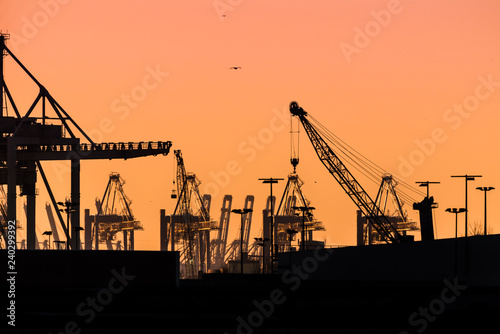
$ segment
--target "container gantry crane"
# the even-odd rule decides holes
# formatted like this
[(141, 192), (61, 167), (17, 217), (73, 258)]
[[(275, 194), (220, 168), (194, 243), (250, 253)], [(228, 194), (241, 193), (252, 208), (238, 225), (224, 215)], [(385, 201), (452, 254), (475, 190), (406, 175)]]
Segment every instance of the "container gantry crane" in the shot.
[[(123, 232), (123, 246), (124, 250), (134, 250), (134, 230), (144, 230), (142, 223), (136, 220), (132, 212), (131, 207), (132, 202), (125, 193), (123, 187), (125, 182), (119, 173), (111, 173), (103, 196), (101, 200), (96, 200), (97, 216), (88, 218), (87, 214), (85, 219), (86, 229), (85, 248), (90, 250), (90, 245), (93, 239), (95, 243), (95, 250), (99, 248), (99, 242), (106, 242), (109, 248), (111, 241), (115, 240), (118, 232)], [(117, 239), (117, 248), (121, 243)]]
[[(304, 195), (301, 188), (303, 183), (296, 171), (296, 167), (298, 163), (298, 158), (292, 158), (291, 161), (294, 168), (294, 172), (288, 175), (288, 180), (275, 216), (275, 234), (274, 239), (277, 246), (278, 252), (284, 252), (286, 248), (290, 246), (290, 238), (294, 238), (289, 234), (290, 231), (301, 232), (304, 225), (304, 232), (303, 234), (305, 238), (302, 242), (313, 240), (313, 231), (325, 231), (323, 224), (315, 218), (311, 211), (304, 217), (300, 216), (296, 216), (296, 208), (299, 207), (311, 208), (310, 203)], [(303, 217), (305, 221), (303, 226), (302, 222)]]
[(380, 209), (370, 197), (359, 183), (322, 137), (317, 130), (309, 121), (307, 117), (308, 113), (293, 100), (289, 107), (291, 114), (299, 119), (303, 126), (320, 160), (323, 164), (345, 191), (363, 214), (368, 218), (371, 224), (377, 230), (383, 242), (392, 243), (399, 243), (403, 238), (390, 222)]
[(243, 216), (244, 222), (243, 244), (243, 250), (241, 251), (248, 253), (249, 244), (249, 240), (251, 227), (252, 218), (254, 202), (254, 196), (250, 195), (248, 195), (245, 199), (244, 210), (251, 210)]
[(228, 234), (232, 201), (232, 195), (225, 195), (223, 199), (219, 224), (218, 228), (217, 237), (211, 241), (212, 267), (212, 269), (222, 269), (224, 265), (224, 260)]
[(196, 278), (196, 271), (208, 271), (210, 267), (211, 256), (210, 255), (210, 230), (216, 230), (215, 222), (210, 220), (209, 212), (206, 205), (210, 202), (210, 197), (206, 195), (202, 197), (199, 190), (200, 182), (195, 174), (187, 173), (182, 155), (180, 150), (173, 150), (177, 161), (177, 169), (176, 176), (178, 197), (175, 209), (170, 221), (171, 226), (169, 236), (173, 245), (177, 240), (182, 242), (183, 248), (181, 252), (182, 262), (184, 265), (186, 278)]
[[(169, 154), (172, 143), (168, 141), (128, 143), (120, 142), (95, 143), (46, 89), (28, 70), (6, 45), (9, 35), (0, 32), (0, 184), (7, 184), (7, 220), (17, 222), (17, 187), (19, 186), (21, 196), (26, 196), (27, 215), (26, 222), (26, 241), (28, 249), (36, 249), (36, 192), (37, 176), (40, 175), (50, 198), (52, 206), (56, 208), (58, 203), (42, 166), (42, 161), (71, 160), (70, 175), (71, 194), (69, 202), (74, 206), (68, 220), (71, 226), (67, 227), (59, 210), (54, 211), (66, 237), (70, 242), (70, 249), (80, 249), (80, 169), (82, 160), (113, 159), (125, 159)], [(26, 113), (22, 114), (8, 87), (3, 74), (4, 60), (8, 55), (29, 78), (31, 83), (38, 87), (38, 93)], [(8, 105), (14, 112), (14, 116), (8, 116)], [(80, 139), (89, 141), (83, 144)]]
[[(419, 230), (416, 223), (410, 220), (404, 206), (403, 198), (398, 193), (396, 190), (397, 182), (391, 174), (387, 173), (382, 176), (382, 181), (375, 199), (376, 206), (379, 207), (386, 217), (397, 230), (405, 236), (407, 231), (414, 231)], [(367, 218), (361, 216), (361, 212), (358, 211), (358, 245), (370, 245), (378, 242), (380, 238), (377, 231), (372, 229), (372, 227)], [(392, 211), (390, 210), (392, 206)]]
[[(242, 228), (241, 224), (237, 233), (237, 237), (227, 248), (225, 252), (225, 263), (231, 260), (237, 260), (242, 253), (248, 253), (249, 247), (249, 238), (251, 227), (252, 216), (253, 212), (254, 200), (254, 196), (248, 195), (245, 199), (244, 210), (252, 210), (244, 214), (242, 218), (243, 220), (243, 244), (241, 241), (241, 228)], [(242, 244), (243, 248), (244, 249), (240, 249)]]

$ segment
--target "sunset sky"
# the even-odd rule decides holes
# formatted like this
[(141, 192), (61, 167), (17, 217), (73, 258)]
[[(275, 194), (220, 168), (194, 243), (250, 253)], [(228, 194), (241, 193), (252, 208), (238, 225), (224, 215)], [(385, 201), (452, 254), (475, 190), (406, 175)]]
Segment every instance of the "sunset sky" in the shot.
[[(136, 233), (136, 249), (159, 249), (159, 209), (172, 213), (176, 202), (170, 198), (174, 173), (173, 149), (181, 149), (187, 169), (202, 181), (201, 191), (212, 194), (211, 218), (218, 220), (223, 194), (233, 194), (233, 208), (242, 208), (247, 194), (256, 196), (251, 238), (257, 237), (262, 224), (262, 211), (270, 189), (257, 178), (286, 178), (291, 171), (289, 103), (294, 100), (336, 135), (384, 169), (412, 185), (417, 181), (440, 181), (430, 189), (440, 207), (435, 210), (437, 238), (454, 237), (454, 216), (444, 211), (449, 207), (464, 207), (464, 181), (450, 175), (477, 174), (484, 176), (469, 184), (469, 222), (484, 223), (484, 194), (475, 189), (478, 185), (498, 188), (488, 194), (488, 223), (495, 233), (500, 233), (499, 127), (500, 119), (500, 1), (491, 0), (311, 1), (283, 0), (110, 1), (42, 0), (38, 1), (3, 1), (0, 13), (0, 29), (12, 35), (6, 44), (95, 142), (173, 141), (172, 155), (126, 160), (81, 162), (81, 207), (94, 209), (94, 199), (103, 195), (110, 172), (119, 172), (127, 182), (125, 186), (134, 214), (144, 225), (146, 231)], [(354, 245), (356, 238), (356, 206), (319, 161), (302, 128), (298, 172), (304, 182), (303, 191), (327, 230), (314, 236), (330, 245)], [(37, 89), (7, 56), (4, 76), (23, 114), (36, 97)], [(59, 201), (70, 194), (69, 162), (42, 163)], [(48, 197), (39, 177), (37, 205), (39, 232), (49, 229), (44, 209)], [(351, 171), (373, 198), (379, 186)], [(231, 216), (230, 240), (239, 226), (239, 216)], [(273, 189), (279, 200), (285, 185), (284, 180)], [(410, 202), (405, 204), (412, 220), (419, 220)], [(458, 225), (463, 235), (463, 216)]]

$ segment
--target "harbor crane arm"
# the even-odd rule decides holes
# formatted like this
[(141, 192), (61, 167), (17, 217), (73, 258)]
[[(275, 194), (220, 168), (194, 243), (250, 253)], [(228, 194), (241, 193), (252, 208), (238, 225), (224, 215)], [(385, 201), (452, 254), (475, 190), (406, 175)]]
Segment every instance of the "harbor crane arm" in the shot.
[(307, 113), (299, 106), (297, 102), (292, 101), (289, 108), (292, 115), (298, 117), (304, 128), (320, 160), (361, 211), (365, 215), (384, 241), (388, 243), (396, 243), (400, 241), (400, 235), (362, 187), (314, 127), (306, 117)]
[(178, 199), (174, 212), (174, 216), (180, 209), (180, 212), (185, 213), (184, 211), (188, 209), (189, 205), (188, 200), (189, 202), (189, 198), (186, 193), (187, 189), (187, 174), (184, 163), (182, 155), (180, 150), (174, 150), (174, 152), (177, 162), (176, 183), (177, 181), (177, 192), (179, 195), (179, 201)]

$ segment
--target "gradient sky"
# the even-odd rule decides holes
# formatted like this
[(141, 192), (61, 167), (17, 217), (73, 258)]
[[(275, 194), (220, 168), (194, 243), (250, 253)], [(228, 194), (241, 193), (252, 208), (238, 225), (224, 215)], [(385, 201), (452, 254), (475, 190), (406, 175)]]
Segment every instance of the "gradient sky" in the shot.
[[(241, 208), (248, 193), (256, 198), (251, 238), (256, 237), (262, 224), (262, 213), (269, 188), (256, 179), (267, 177), (285, 177), (291, 172), (288, 104), (294, 99), (327, 128), (383, 168), (413, 185), (417, 181), (441, 181), (430, 189), (440, 207), (435, 212), (438, 238), (454, 236), (454, 219), (444, 208), (464, 206), (464, 181), (450, 178), (456, 174), (479, 174), (484, 176), (469, 184), (469, 221), (483, 222), (484, 198), (476, 186), (493, 186), (499, 189), (488, 194), (488, 221), (495, 234), (500, 232), (500, 192), (498, 132), (500, 97), (500, 2), (493, 0), (476, 1), (386, 0), (382, 1), (208, 0), (186, 1), (41, 1), (2, 1), (0, 28), (12, 34), (8, 46), (95, 142), (169, 140), (182, 151), (187, 169), (202, 180), (201, 190), (212, 194), (211, 216), (218, 221), (223, 194), (233, 194), (233, 208)], [(83, 161), (81, 171), (81, 208), (94, 208), (94, 199), (103, 195), (110, 172), (119, 172), (126, 181), (125, 191), (133, 201), (132, 210), (147, 230), (136, 234), (136, 249), (159, 249), (159, 209), (172, 213), (176, 202), (170, 199), (174, 172), (172, 156), (108, 161)], [(315, 236), (331, 245), (355, 244), (356, 207), (317, 158), (308, 139), (302, 131), (299, 171), (305, 195), (316, 208), (315, 214), (328, 230)], [(36, 95), (36, 89), (7, 57), (4, 78), (24, 114)], [(70, 195), (69, 164), (65, 162), (43, 163), (58, 200)], [(41, 182), (37, 203), (39, 232), (49, 228), (43, 207), (48, 198)], [(372, 197), (379, 187), (352, 172)], [(235, 233), (240, 219), (232, 216), (231, 236)], [(410, 217), (417, 221), (418, 214), (406, 203)], [(284, 181), (274, 188), (279, 198), (284, 188)], [(242, 66), (241, 71), (228, 70), (232, 66)]]

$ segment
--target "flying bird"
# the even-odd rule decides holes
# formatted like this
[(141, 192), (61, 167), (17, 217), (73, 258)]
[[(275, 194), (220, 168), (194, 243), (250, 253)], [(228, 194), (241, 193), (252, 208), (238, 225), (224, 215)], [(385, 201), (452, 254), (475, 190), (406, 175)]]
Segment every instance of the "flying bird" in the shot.
[(242, 68), (240, 67), (239, 67), (233, 66), (235, 67), (231, 67), (228, 69), (232, 69), (237, 70)]

